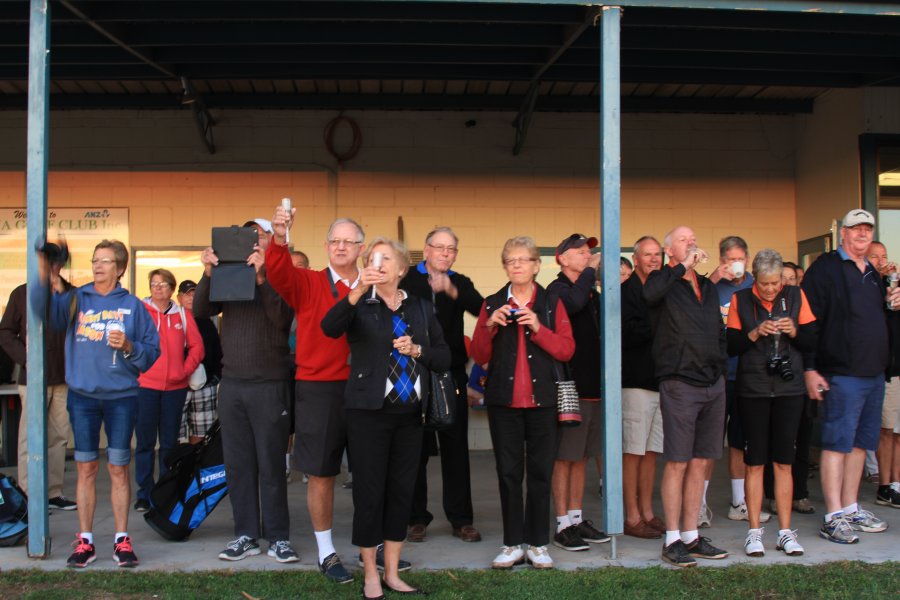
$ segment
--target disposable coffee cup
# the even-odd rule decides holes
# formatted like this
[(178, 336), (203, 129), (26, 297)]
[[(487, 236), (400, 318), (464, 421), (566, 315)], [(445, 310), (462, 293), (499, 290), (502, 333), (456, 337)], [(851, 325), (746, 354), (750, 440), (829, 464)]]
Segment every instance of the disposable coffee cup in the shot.
[(745, 272), (745, 263), (738, 261), (731, 263), (731, 270), (735, 277), (739, 278), (743, 276)]

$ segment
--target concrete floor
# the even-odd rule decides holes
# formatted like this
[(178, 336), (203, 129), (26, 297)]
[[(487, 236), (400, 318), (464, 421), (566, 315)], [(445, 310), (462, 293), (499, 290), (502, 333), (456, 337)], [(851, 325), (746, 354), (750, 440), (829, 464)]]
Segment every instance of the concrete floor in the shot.
[[(748, 558), (742, 551), (747, 523), (730, 521), (725, 517), (730, 499), (730, 486), (724, 461), (720, 461), (709, 492), (709, 502), (714, 514), (712, 527), (700, 531), (717, 545), (731, 552), (732, 556), (726, 560), (700, 562), (705, 566), (725, 566), (735, 564), (812, 564), (841, 560), (857, 560), (875, 562), (900, 559), (900, 510), (874, 505), (875, 485), (863, 482), (861, 492), (862, 503), (890, 524), (888, 531), (878, 534), (861, 534), (860, 544), (844, 547), (819, 538), (817, 532), (822, 516), (821, 492), (818, 478), (810, 482), (810, 491), (818, 513), (811, 515), (794, 515), (792, 526), (797, 529), (807, 554), (793, 559), (773, 550), (778, 526), (771, 521), (764, 534), (767, 554), (764, 558)], [(292, 525), (292, 540), (301, 557), (300, 564), (281, 565), (263, 554), (233, 563), (217, 560), (217, 554), (232, 537), (231, 505), (226, 498), (186, 543), (166, 542), (148, 527), (141, 516), (132, 512), (129, 530), (143, 569), (178, 571), (225, 569), (257, 569), (270, 570), (315, 569), (317, 556), (305, 499), (305, 486), (296, 472), (288, 488)], [(439, 504), (441, 486), (438, 460), (429, 461), (431, 511), (438, 516), (428, 530), (426, 543), (405, 545), (402, 556), (421, 569), (481, 569), (488, 568), (502, 541), (499, 500), (493, 456), (489, 451), (473, 451), (472, 456), (475, 524), (483, 534), (481, 543), (464, 543), (452, 536)], [(610, 558), (611, 544), (596, 545), (586, 552), (571, 553), (551, 546), (551, 554), (558, 569), (595, 568), (610, 566), (643, 567), (660, 565), (661, 540), (642, 540), (619, 535), (616, 560)], [(78, 529), (76, 512), (52, 511), (49, 521), (52, 544), (51, 556), (44, 560), (29, 559), (23, 546), (0, 549), (0, 565), (4, 569), (63, 569), (70, 550), (69, 545)], [(112, 560), (114, 527), (108, 500), (109, 481), (102, 468), (94, 532), (100, 555), (90, 569), (117, 569)], [(346, 565), (355, 570), (357, 549), (350, 544), (352, 509), (351, 491), (338, 487), (335, 493), (335, 544)], [(599, 523), (600, 503), (596, 470), (589, 469), (584, 515)], [(66, 492), (73, 496), (75, 476), (73, 463), (68, 462), (66, 476)], [(3, 468), (4, 474), (15, 475), (15, 468)]]

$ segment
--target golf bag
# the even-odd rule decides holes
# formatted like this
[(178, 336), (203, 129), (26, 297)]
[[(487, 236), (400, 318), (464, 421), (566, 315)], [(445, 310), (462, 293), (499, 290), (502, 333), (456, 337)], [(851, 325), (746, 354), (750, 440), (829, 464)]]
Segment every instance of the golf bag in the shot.
[(14, 546), (27, 536), (28, 532), (27, 509), (27, 497), (25, 493), (17, 484), (15, 480), (0, 473), (0, 547), (7, 547)]
[(150, 493), (151, 509), (143, 515), (147, 524), (165, 539), (172, 541), (184, 541), (208, 516), (227, 493), (227, 487), (220, 428), (217, 420), (210, 428), (202, 442), (198, 444), (182, 444), (173, 448), (165, 458), (169, 472), (156, 483)]

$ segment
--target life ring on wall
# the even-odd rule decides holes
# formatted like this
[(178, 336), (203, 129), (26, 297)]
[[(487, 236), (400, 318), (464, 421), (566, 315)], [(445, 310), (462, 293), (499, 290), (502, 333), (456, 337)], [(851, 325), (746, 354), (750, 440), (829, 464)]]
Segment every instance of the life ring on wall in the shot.
[[(361, 146), (362, 141), (361, 130), (358, 124), (352, 118), (339, 115), (326, 124), (324, 132), (324, 140), (327, 151), (337, 161), (339, 168), (343, 168), (344, 163), (354, 158), (357, 154)], [(349, 148), (341, 152), (335, 149), (334, 144), (335, 133), (338, 128), (342, 124), (350, 127), (352, 138)]]

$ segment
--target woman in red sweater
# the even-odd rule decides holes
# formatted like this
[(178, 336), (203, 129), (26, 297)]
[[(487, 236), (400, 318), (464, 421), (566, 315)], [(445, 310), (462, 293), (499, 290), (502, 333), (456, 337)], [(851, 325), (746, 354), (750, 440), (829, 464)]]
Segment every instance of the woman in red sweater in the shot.
[(190, 376), (204, 358), (204, 345), (192, 314), (183, 310), (171, 300), (176, 287), (175, 275), (164, 269), (155, 269), (149, 275), (151, 296), (143, 301), (157, 329), (160, 339), (160, 356), (150, 369), (139, 377), (136, 426), (135, 476), (138, 487), (137, 500), (134, 507), (137, 512), (144, 512), (150, 509), (149, 496), (154, 483), (153, 474), (157, 454), (155, 448), (159, 438), (159, 477), (168, 471), (164, 461), (165, 454), (176, 445)]

